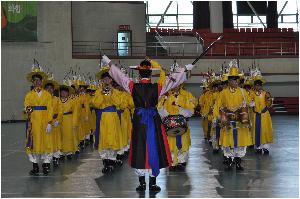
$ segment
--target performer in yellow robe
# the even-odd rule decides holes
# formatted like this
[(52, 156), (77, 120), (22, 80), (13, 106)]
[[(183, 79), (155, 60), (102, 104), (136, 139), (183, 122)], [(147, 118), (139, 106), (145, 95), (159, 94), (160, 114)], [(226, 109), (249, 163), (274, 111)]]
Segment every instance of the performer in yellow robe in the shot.
[(59, 165), (59, 159), (62, 154), (60, 150), (61, 150), (61, 133), (59, 127), (58, 128), (59, 122), (59, 118), (61, 118), (61, 114), (63, 114), (58, 110), (62, 110), (61, 109), (59, 101), (59, 98), (54, 95), (54, 91), (58, 89), (59, 85), (58, 84), (53, 78), (53, 76), (43, 81), (43, 85), (44, 89), (48, 91), (52, 96), (53, 118), (53, 127), (51, 135), (52, 135), (52, 142), (54, 150), (53, 157), (53, 165), (54, 167), (58, 167)]
[(212, 121), (214, 117), (213, 114), (213, 110), (214, 104), (215, 104), (221, 90), (221, 81), (218, 77), (214, 76), (212, 77), (211, 78), (211, 96), (207, 101), (209, 109), (208, 118), (209, 123), (211, 123), (210, 138), (210, 140), (209, 140), (213, 148), (213, 153), (218, 153), (219, 149), (220, 127), (218, 119), (214, 124), (210, 121)]
[(125, 154), (128, 155), (130, 147), (130, 143), (132, 131), (132, 115), (134, 107), (134, 104), (132, 96), (129, 93), (125, 92), (125, 98), (127, 103), (123, 113), (124, 119), (126, 122), (126, 126), (124, 128), (123, 126), (121, 127), (126, 129), (127, 134), (126, 142), (127, 144), (125, 148)]
[(46, 91), (42, 87), (42, 80), (47, 77), (45, 73), (41, 71), (40, 66), (34, 66), (31, 71), (27, 76), (28, 81), (32, 82), (34, 88), (26, 94), (24, 101), (25, 110), (28, 115), (28, 120), (26, 124), (26, 151), (30, 161), (33, 163), (33, 168), (30, 172), (30, 175), (38, 175), (39, 171), (39, 161), (42, 160), (43, 162), (42, 166), (44, 175), (48, 174), (50, 170), (50, 162), (52, 159), (52, 153), (55, 152), (51, 141), (53, 136), (51, 135), (53, 120), (52, 96)]
[(91, 102), (93, 98), (95, 95), (95, 93), (98, 88), (96, 85), (96, 83), (93, 84), (88, 87), (89, 99), (89, 105), (90, 109), (89, 116), (87, 116), (91, 119), (89, 120), (90, 124), (90, 128), (91, 132), (89, 142), (90, 140), (90, 144), (93, 144), (94, 142), (94, 135), (96, 127), (96, 116), (95, 109), (92, 107)]
[[(187, 118), (193, 115), (196, 102), (196, 98), (189, 92), (183, 89), (181, 85), (168, 93), (168, 97), (162, 97), (159, 102), (158, 106), (158, 110), (162, 118), (163, 118), (169, 115), (182, 115)], [(188, 156), (189, 148), (191, 144), (190, 132), (190, 128), (188, 127), (186, 132), (182, 135), (172, 136), (167, 136), (172, 158), (172, 166), (168, 169), (171, 171), (184, 170), (188, 160)]]
[[(253, 132), (253, 106), (255, 105), (254, 98), (254, 93), (252, 88), (252, 84), (253, 84), (250, 77), (246, 77), (244, 82), (243, 85), (241, 85), (244, 89), (245, 90), (245, 94), (247, 101), (248, 107), (249, 119), (250, 125), (249, 123), (250, 131)], [(252, 139), (253, 141), (253, 136)], [(252, 134), (251, 135), (252, 137)]]
[(238, 87), (238, 80), (240, 75), (238, 72), (237, 64), (235, 60), (230, 63), (231, 67), (228, 75), (229, 87), (223, 90), (220, 94), (215, 104), (213, 113), (214, 115), (214, 121), (215, 123), (220, 111), (225, 112), (221, 116), (221, 122), (222, 126), (220, 138), (220, 144), (222, 147), (223, 152), (227, 159), (226, 163), (227, 169), (231, 169), (233, 164), (233, 159), (234, 159), (237, 170), (243, 170), (243, 167), (241, 165), (241, 158), (245, 156), (247, 146), (252, 145), (251, 134), (248, 126), (240, 125), (240, 121), (234, 116), (240, 113), (240, 109), (247, 106), (247, 101), (244, 89)]
[(258, 75), (253, 78), (254, 84), (254, 101), (255, 105), (253, 108), (253, 126), (252, 130), (253, 134), (253, 140), (257, 154), (261, 154), (262, 152), (265, 154), (269, 154), (269, 151), (270, 145), (273, 141), (273, 132), (271, 116), (270, 117), (269, 109), (272, 105), (272, 100), (271, 96), (267, 91), (263, 90), (262, 86), (265, 82), (264, 78), (260, 75)]
[(121, 139), (120, 141), (119, 136), (121, 132), (121, 126), (119, 117), (117, 111), (117, 107), (121, 106), (120, 92), (112, 87), (112, 80), (108, 73), (109, 68), (102, 68), (98, 74), (97, 72), (97, 77), (101, 80), (102, 84), (100, 88), (95, 93), (95, 95), (91, 102), (92, 106), (96, 109), (96, 123), (95, 142), (94, 146), (99, 152), (100, 157), (103, 161), (104, 168), (103, 168), (102, 172), (105, 173), (113, 171), (116, 165), (117, 161), (116, 159), (117, 153), (122, 147)]
[(76, 79), (71, 82), (71, 84), (72, 92), (70, 96), (71, 99), (74, 103), (78, 110), (77, 118), (78, 124), (78, 128), (74, 129), (75, 132), (74, 133), (76, 136), (76, 142), (78, 146), (76, 147), (78, 148), (75, 154), (79, 154), (80, 153), (80, 149), (83, 149), (83, 143), (81, 142), (82, 128), (82, 121), (80, 116), (80, 112), (82, 105), (79, 93), (79, 89), (78, 82)]
[(128, 152), (130, 145), (130, 139), (132, 128), (131, 114), (129, 109), (133, 108), (134, 106), (132, 96), (121, 87), (120, 86), (116, 84), (116, 88), (121, 91), (120, 92), (119, 96), (120, 94), (121, 103), (118, 112), (120, 119), (122, 132), (120, 134), (119, 133), (121, 142), (122, 148), (121, 150), (117, 152), (117, 160), (122, 160)]
[(206, 102), (208, 97), (207, 97), (210, 92), (209, 91), (208, 85), (207, 82), (204, 82), (202, 87), (203, 89), (202, 93), (199, 98), (198, 103), (200, 107), (200, 112), (202, 119), (202, 126), (205, 140), (209, 140), (210, 132), (209, 134), (208, 127), (208, 121), (207, 117), (208, 111), (207, 103)]
[(80, 109), (79, 110), (79, 140), (80, 144), (79, 145), (81, 149), (84, 149), (85, 141), (88, 143), (90, 136), (89, 121), (89, 117), (88, 117), (90, 109), (89, 110), (89, 105), (88, 98), (86, 94), (86, 90), (87, 86), (84, 81), (80, 80), (78, 80), (77, 83), (79, 88), (78, 91), (79, 92), (78, 101)]
[(60, 127), (62, 143), (62, 148), (61, 150), (64, 156), (65, 154), (69, 160), (71, 159), (74, 154), (78, 149), (78, 145), (76, 131), (78, 128), (78, 113), (79, 111), (75, 101), (70, 98), (69, 95), (71, 89), (70, 87), (65, 85), (61, 85), (60, 88), (60, 104), (62, 115), (60, 119), (61, 123)]

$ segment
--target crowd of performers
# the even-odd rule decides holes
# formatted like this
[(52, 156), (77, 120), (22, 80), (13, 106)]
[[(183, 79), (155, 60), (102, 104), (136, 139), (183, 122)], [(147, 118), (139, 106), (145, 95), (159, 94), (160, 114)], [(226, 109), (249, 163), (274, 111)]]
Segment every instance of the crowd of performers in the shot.
[(269, 92), (265, 91), (262, 86), (266, 82), (259, 69), (253, 68), (249, 70), (249, 76), (239, 73), (236, 60), (232, 60), (229, 68), (225, 68), (219, 76), (212, 74), (203, 84), (203, 91), (199, 99), (198, 103), (200, 107), (200, 113), (203, 119), (202, 122), (204, 137), (213, 146), (213, 153), (218, 153), (220, 149), (223, 151), (224, 159), (224, 163), (227, 169), (232, 169), (235, 163), (237, 170), (243, 170), (240, 159), (246, 155), (246, 150), (248, 146), (254, 147), (256, 154), (269, 154), (270, 145), (273, 141), (273, 137), (272, 122), (269, 110), (272, 106), (273, 100)]
[[(26, 152), (33, 165), (30, 175), (39, 175), (39, 163), (42, 162), (42, 171), (45, 176), (50, 172), (50, 163), (53, 162), (53, 167), (58, 167), (66, 158), (70, 160), (84, 150), (85, 146), (91, 145), (97, 150), (103, 165), (102, 173), (112, 173), (116, 167), (122, 166), (124, 158), (128, 156), (130, 166), (134, 168), (139, 180), (137, 191), (146, 191), (145, 175), (149, 172), (149, 191), (159, 192), (160, 188), (156, 183), (156, 178), (159, 174), (161, 168), (167, 168), (171, 171), (183, 171), (187, 165), (189, 148), (191, 144), (190, 130), (187, 120), (198, 110), (203, 119), (203, 126), (204, 136), (212, 145), (214, 153), (223, 150), (225, 166), (230, 169), (235, 163), (237, 170), (244, 169), (241, 165), (241, 158), (245, 156), (247, 147), (254, 144), (257, 153), (269, 153), (269, 147), (272, 142), (272, 123), (268, 109), (272, 103), (271, 95), (261, 88), (265, 81), (258, 69), (253, 69), (248, 77), (239, 73), (236, 62), (232, 61), (229, 66), (218, 75), (210, 74), (203, 85), (203, 92), (198, 100), (191, 93), (184, 88), (184, 83), (188, 78), (189, 71), (195, 67), (190, 64), (180, 67), (174, 64), (168, 76), (160, 65), (153, 60), (145, 59), (137, 66), (129, 67), (138, 71), (139, 76), (138, 80), (133, 80), (121, 69), (114, 64), (105, 54), (102, 58), (102, 67), (96, 75), (100, 82), (88, 82), (77, 76), (64, 80), (61, 85), (50, 75), (42, 71), (40, 65), (34, 65), (31, 71), (27, 76), (28, 81), (32, 82), (32, 89), (25, 95), (24, 106), (27, 119), (26, 128)], [(159, 70), (160, 74), (157, 83), (150, 82), (153, 70)]]

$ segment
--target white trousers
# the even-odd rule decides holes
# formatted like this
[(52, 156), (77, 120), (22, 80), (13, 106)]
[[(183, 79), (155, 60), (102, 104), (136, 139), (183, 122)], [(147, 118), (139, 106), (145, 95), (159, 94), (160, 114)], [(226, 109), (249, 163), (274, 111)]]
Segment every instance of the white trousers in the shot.
[(246, 147), (241, 147), (233, 148), (233, 149), (229, 147), (222, 147), (222, 149), (225, 157), (226, 155), (227, 159), (229, 157), (244, 157), (246, 155), (246, 151), (247, 147), (245, 146)]
[(149, 172), (149, 176), (151, 177), (155, 177), (156, 176), (152, 175), (152, 170), (150, 169), (135, 169), (135, 172), (138, 177), (145, 176), (147, 172), (148, 174)]
[(258, 147), (255, 146), (255, 149), (265, 149), (269, 150), (271, 146), (269, 145), (271, 144), (265, 143), (267, 144), (262, 144)]
[(42, 159), (42, 163), (50, 163), (52, 159), (53, 155), (52, 153), (44, 154), (36, 154), (30, 153), (32, 154), (28, 154), (29, 160), (33, 163), (39, 163)]
[(60, 155), (62, 155), (62, 152), (59, 150), (53, 153), (53, 155), (54, 158), (60, 158)]
[(177, 156), (177, 160), (175, 160), (176, 156), (176, 155), (173, 151), (171, 154), (173, 162), (172, 165), (173, 166), (177, 165), (179, 163), (184, 163), (188, 161), (189, 153), (188, 151), (184, 152), (183, 152), (180, 150), (179, 149)]
[(103, 150), (98, 152), (100, 156), (101, 159), (105, 159), (116, 160), (117, 152), (117, 151), (110, 149), (105, 149)]

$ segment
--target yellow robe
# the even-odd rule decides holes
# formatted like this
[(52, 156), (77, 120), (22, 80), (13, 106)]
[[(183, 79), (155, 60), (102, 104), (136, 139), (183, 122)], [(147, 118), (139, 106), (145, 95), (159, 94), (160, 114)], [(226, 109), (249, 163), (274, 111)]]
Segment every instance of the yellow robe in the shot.
[(89, 114), (89, 122), (91, 133), (93, 134), (96, 128), (96, 118), (95, 109), (92, 107), (91, 102), (94, 96), (89, 96), (89, 101), (88, 99), (90, 109)]
[[(242, 89), (243, 88), (237, 88), (235, 92), (233, 93), (228, 89), (230, 88), (226, 88), (221, 91), (215, 104), (214, 103), (214, 107), (213, 114), (215, 119), (218, 117), (220, 108), (221, 109), (226, 108), (231, 111), (235, 111), (242, 107), (243, 103), (247, 103), (247, 100), (245, 94), (246, 91)], [(250, 129), (246, 127), (242, 126), (241, 127), (237, 121), (237, 147), (247, 146), (252, 145), (252, 141)], [(219, 144), (220, 145), (224, 147), (229, 147), (234, 148), (233, 127), (231, 124), (229, 129), (225, 127), (221, 128)], [(242, 91), (243, 90), (244, 94), (244, 98), (243, 96)]]
[(80, 110), (79, 108), (79, 121), (80, 125), (79, 130), (79, 140), (85, 140), (85, 136), (89, 134), (90, 133), (89, 114), (90, 108), (89, 110), (89, 105), (88, 98), (86, 94), (80, 94), (78, 98)]
[(61, 133), (62, 144), (61, 151), (65, 153), (71, 152), (73, 153), (78, 150), (78, 142), (77, 138), (76, 131), (74, 131), (74, 127), (78, 127), (78, 106), (76, 105), (76, 101), (75, 101), (70, 98), (65, 102), (60, 101), (61, 111), (62, 112), (60, 129)]
[[(52, 153), (54, 152), (53, 141), (53, 136), (50, 134), (54, 132), (46, 133), (46, 130), (48, 123), (52, 121), (53, 113), (52, 101), (52, 97), (49, 92), (45, 91), (47, 90), (42, 89), (41, 92), (41, 96), (38, 96), (37, 92), (33, 90), (28, 92), (25, 97), (24, 102), (24, 106), (25, 108), (29, 106), (33, 107), (34, 106), (46, 106), (48, 110), (34, 110), (31, 114), (31, 130), (33, 145), (32, 149), (28, 148), (27, 148), (26, 152), (29, 154), (32, 153), (37, 154)], [(28, 135), (27, 138), (28, 140)]]
[[(198, 103), (200, 107), (200, 112), (201, 116), (203, 116), (203, 111), (205, 103), (205, 99), (206, 95), (205, 94), (207, 91), (206, 92), (201, 94), (199, 98)], [(208, 122), (207, 117), (202, 117), (202, 126), (204, 135), (204, 138), (208, 138)]]
[(58, 97), (54, 96), (52, 97), (53, 107), (53, 124), (58, 121), (59, 123), (59, 125), (56, 127), (53, 126), (53, 130), (52, 128), (53, 134), (52, 132), (53, 138), (53, 146), (55, 151), (61, 150), (61, 145), (62, 147), (61, 140), (61, 132), (59, 127), (61, 121), (62, 113), (61, 103), (58, 101), (60, 101)]
[(269, 111), (267, 111), (264, 113), (262, 113), (262, 111), (266, 106), (265, 95), (266, 95), (266, 91), (262, 91), (262, 92), (258, 97), (255, 93), (254, 96), (255, 106), (253, 110), (253, 122), (252, 120), (253, 126), (252, 130), (253, 136), (253, 143), (256, 144), (256, 113), (261, 113), (260, 115), (261, 117), (260, 140), (260, 144), (272, 143), (273, 141), (273, 135), (272, 122), (271, 117)]
[(74, 103), (74, 104), (76, 107), (78, 111), (77, 118), (77, 126), (78, 126), (76, 130), (75, 131), (77, 143), (79, 144), (80, 141), (83, 140), (82, 135), (83, 135), (82, 131), (83, 133), (82, 121), (80, 113), (81, 107), (81, 101), (79, 97), (79, 95), (73, 95), (71, 98), (71, 99)]
[[(177, 98), (172, 94), (169, 95), (166, 100), (164, 104), (164, 107), (170, 115), (178, 115), (179, 113), (179, 106), (186, 109), (193, 110), (194, 110), (195, 106), (195, 101), (196, 99), (189, 92), (182, 89), (181, 89)], [(189, 146), (191, 145), (190, 132), (189, 126), (187, 130), (181, 137), (182, 146), (181, 151), (185, 152), (189, 150)], [(169, 146), (171, 152), (176, 154), (178, 153), (178, 149), (176, 143), (176, 137), (172, 136), (167, 136), (168, 140)], [(172, 104), (175, 102), (177, 105)]]
[(200, 96), (199, 100), (199, 104), (201, 108), (200, 112), (202, 117), (203, 117), (202, 121), (202, 125), (204, 134), (204, 138), (209, 138), (210, 136), (211, 128), (209, 131), (209, 122), (211, 126), (211, 117), (208, 117), (209, 115), (211, 104), (212, 95), (212, 91), (210, 90), (208, 90)]
[(121, 137), (122, 141), (122, 145), (126, 146), (127, 145), (129, 144), (131, 136), (132, 126), (131, 115), (130, 108), (131, 110), (134, 106), (133, 99), (131, 95), (127, 92), (123, 91), (121, 96), (122, 102), (120, 107), (123, 112), (121, 114), (121, 123), (122, 135)]
[[(121, 127), (119, 118), (117, 112), (103, 112), (101, 118), (100, 122), (99, 139), (99, 143), (98, 150), (101, 151), (104, 149), (120, 150), (122, 148), (122, 144), (120, 138)], [(100, 87), (95, 93), (95, 95), (91, 102), (93, 107), (97, 109), (103, 109), (108, 107), (113, 106), (119, 107), (121, 103), (121, 99), (120, 98), (119, 93), (116, 89), (112, 89), (110, 94), (106, 95), (102, 94), (102, 90)]]

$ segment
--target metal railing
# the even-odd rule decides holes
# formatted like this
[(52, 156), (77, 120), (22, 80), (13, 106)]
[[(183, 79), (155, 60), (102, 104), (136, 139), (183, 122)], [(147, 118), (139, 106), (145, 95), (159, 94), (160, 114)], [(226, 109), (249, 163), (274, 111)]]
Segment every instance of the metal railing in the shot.
[[(98, 56), (101, 54), (106, 54), (112, 56), (118, 56), (118, 50), (127, 50), (131, 53), (127, 56), (149, 56), (153, 57), (157, 56), (172, 57), (176, 56), (185, 57), (198, 56), (201, 52), (197, 50), (191, 51), (190, 52), (191, 46), (199, 45), (199, 42), (164, 42), (165, 46), (161, 46), (160, 42), (132, 42), (129, 46), (130, 49), (118, 49), (118, 42), (85, 41), (73, 41), (72, 51), (73, 53), (73, 57), (80, 56)], [(298, 47), (299, 43), (295, 42), (219, 42), (209, 50), (206, 56), (257, 56), (264, 57), (275, 56), (279, 57), (286, 56), (294, 56), (298, 57), (299, 53), (299, 49)]]
[[(259, 22), (255, 22), (256, 15), (255, 14), (247, 15), (248, 16), (233, 14), (234, 22), (233, 21), (234, 27), (235, 28), (258, 28), (263, 27), (261, 23)], [(287, 27), (291, 27), (292, 24), (293, 26), (293, 30), (295, 31), (299, 31), (299, 15), (300, 14), (297, 13), (293, 14), (280, 14), (278, 20), (279, 27), (280, 26), (284, 25), (282, 24), (287, 24)], [(158, 28), (172, 28), (177, 29), (179, 25), (179, 29), (192, 29), (193, 27), (193, 22), (183, 23), (182, 22), (177, 24), (177, 23), (174, 19), (174, 22), (164, 22), (160, 24)], [(156, 27), (157, 23), (155, 20), (151, 21), (151, 17), (160, 17), (163, 15), (161, 14), (147, 14), (146, 16), (148, 20), (151, 27)], [(286, 17), (291, 17), (289, 16), (294, 16), (295, 21), (286, 21)], [(178, 13), (178, 17), (183, 16), (193, 16), (193, 14), (179, 14)], [(177, 15), (177, 14), (166, 14), (165, 17), (173, 17)], [(247, 17), (249, 18), (249, 22), (245, 22), (244, 18), (242, 21), (241, 17)], [(149, 31), (149, 27), (148, 26), (147, 31)], [(264, 15), (260, 15), (261, 18)]]

